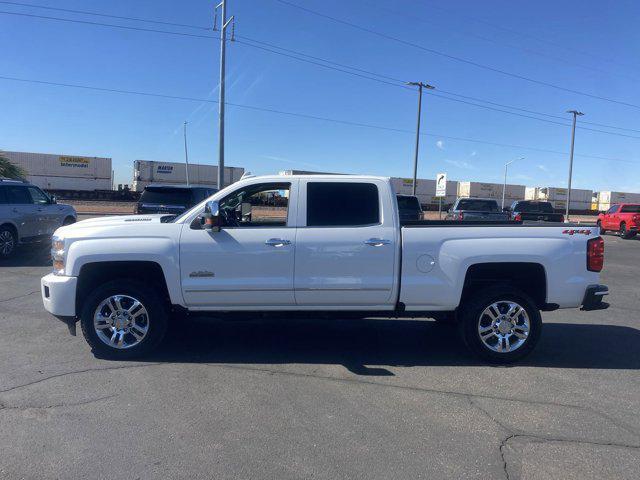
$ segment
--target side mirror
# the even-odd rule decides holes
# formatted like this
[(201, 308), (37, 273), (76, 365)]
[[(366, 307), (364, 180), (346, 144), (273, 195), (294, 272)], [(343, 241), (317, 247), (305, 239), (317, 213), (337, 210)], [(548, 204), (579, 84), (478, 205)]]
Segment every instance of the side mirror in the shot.
[(203, 216), (203, 229), (213, 231), (219, 232), (221, 225), (221, 218), (219, 214), (219, 203), (216, 201), (208, 201), (205, 206), (205, 212)]
[(57, 204), (57, 200), (55, 196), (56, 195), (52, 195), (50, 198), (50, 203), (53, 204)]

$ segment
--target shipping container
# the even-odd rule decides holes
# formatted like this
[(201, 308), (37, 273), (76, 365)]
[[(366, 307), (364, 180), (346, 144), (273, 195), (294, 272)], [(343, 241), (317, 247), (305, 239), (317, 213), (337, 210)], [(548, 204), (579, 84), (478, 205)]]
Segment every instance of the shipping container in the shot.
[(458, 182), (458, 197), (469, 198), (491, 198), (501, 201), (503, 194), (503, 187), (505, 192), (505, 206), (516, 200), (521, 200), (525, 199), (526, 186), (522, 185), (516, 185), (506, 184), (508, 185), (490, 183), (476, 182)]
[(525, 190), (525, 200), (538, 200), (537, 196), (538, 194), (538, 188), (536, 187), (526, 187)]
[(111, 179), (75, 178), (59, 177), (37, 176), (31, 176), (28, 180), (35, 185), (47, 191), (77, 191), (90, 192), (98, 190), (112, 190), (112, 184)]
[[(416, 179), (416, 195), (421, 205), (438, 205), (440, 201), (440, 197), (436, 197), (436, 179)], [(404, 178), (392, 177), (391, 181), (396, 193), (406, 195), (413, 195), (413, 179), (409, 178)], [(450, 205), (454, 203), (457, 197), (458, 181), (448, 180), (446, 188), (445, 197), (442, 197), (442, 205)]]
[[(135, 160), (132, 187), (132, 191), (139, 192), (144, 191), (144, 187), (152, 183), (167, 184), (178, 184), (183, 185), (187, 183), (185, 163), (165, 162), (142, 160)], [(217, 179), (218, 167), (213, 165), (193, 164), (189, 163), (189, 183), (193, 185), (198, 185), (217, 186)], [(225, 187), (239, 180), (244, 173), (244, 168), (236, 167), (225, 167), (224, 178), (224, 185)]]
[(600, 211), (607, 211), (613, 204), (620, 203), (640, 203), (640, 193), (623, 192), (605, 191), (600, 191), (596, 196), (595, 202), (597, 205), (596, 209)]
[(21, 152), (11, 152), (3, 151), (2, 154), (14, 164), (27, 171), (27, 180), (43, 188), (50, 190), (68, 190), (91, 191), (101, 189), (108, 190), (112, 189), (112, 158)]
[[(540, 187), (537, 189), (538, 193), (536, 200), (547, 201), (551, 203), (556, 210), (566, 210), (567, 196), (568, 189), (559, 187)], [(592, 201), (593, 191), (584, 189), (571, 189), (570, 210), (581, 211), (589, 211), (592, 207)]]

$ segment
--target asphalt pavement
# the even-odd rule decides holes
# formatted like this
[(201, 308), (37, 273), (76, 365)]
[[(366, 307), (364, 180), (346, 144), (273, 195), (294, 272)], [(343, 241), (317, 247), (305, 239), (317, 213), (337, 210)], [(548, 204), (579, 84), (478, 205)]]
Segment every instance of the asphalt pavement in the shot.
[(491, 367), (478, 362), (461, 345), (452, 327), (425, 320), (280, 319), (216, 320), (197, 318), (175, 325), (163, 350), (145, 361), (115, 362), (94, 358), (81, 336), (71, 338), (65, 326), (43, 311), (38, 279), (51, 270), (46, 250), (25, 252), (0, 268), (0, 479), (99, 479), (203, 478), (230, 479), (358, 478), (365, 479), (463, 478), (490, 479), (637, 479), (640, 471), (640, 295), (638, 276), (640, 241), (606, 236), (606, 266), (601, 278), (611, 289), (609, 310), (594, 312), (567, 310), (545, 313), (543, 337), (536, 351), (522, 363), (509, 367)]

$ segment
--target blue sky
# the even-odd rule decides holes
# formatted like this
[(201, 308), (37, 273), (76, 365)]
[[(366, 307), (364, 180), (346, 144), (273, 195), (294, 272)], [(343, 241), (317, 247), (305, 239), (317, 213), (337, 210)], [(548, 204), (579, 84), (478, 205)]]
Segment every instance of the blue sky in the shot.
[[(400, 80), (429, 82), (437, 87), (434, 93), (450, 92), (567, 118), (539, 117), (569, 124), (568, 109), (578, 109), (586, 113), (580, 120), (638, 130), (625, 131), (590, 125), (585, 127), (640, 137), (640, 109), (555, 89), (430, 53), (410, 43), (545, 83), (637, 105), (640, 80), (640, 4), (628, 0), (611, 3), (578, 0), (525, 2), (489, 1), (286, 0), (293, 3), (399, 39), (403, 44), (314, 15), (276, 0), (229, 0), (229, 11), (236, 16), (238, 38), (247, 37)], [(296, 117), (229, 106), (227, 112), (226, 163), (260, 174), (293, 168), (409, 177), (412, 169), (417, 93), (409, 90), (288, 58), (235, 42), (228, 45), (227, 102), (405, 130), (398, 132)], [(130, 183), (134, 159), (183, 161), (182, 122), (189, 120), (190, 160), (197, 163), (217, 164), (217, 104), (131, 95), (0, 80), (0, 149), (113, 157), (117, 183)], [(70, 23), (0, 13), (0, 75), (20, 78), (216, 100), (217, 96), (219, 40)], [(563, 152), (569, 151), (570, 128), (426, 95), (423, 104), (422, 131), (430, 136), (421, 137), (419, 177), (434, 177), (439, 170), (458, 180), (501, 181), (504, 162), (521, 156), (527, 157), (511, 167), (510, 184), (565, 186), (569, 155), (455, 140), (449, 136)], [(640, 139), (577, 130), (574, 186), (598, 190), (640, 191)], [(214, 2), (165, 0), (25, 0), (25, 3), (210, 27)], [(0, 2), (0, 12), (23, 13), (203, 35), (208, 31), (25, 7)], [(624, 161), (594, 159), (581, 155), (605, 157)]]

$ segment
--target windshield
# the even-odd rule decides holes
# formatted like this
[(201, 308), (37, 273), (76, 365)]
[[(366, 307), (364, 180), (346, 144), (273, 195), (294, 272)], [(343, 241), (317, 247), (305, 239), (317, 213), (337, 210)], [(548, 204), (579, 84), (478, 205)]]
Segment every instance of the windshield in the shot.
[(191, 189), (166, 187), (147, 187), (142, 194), (140, 198), (139, 203), (171, 205), (190, 205), (192, 202), (192, 193)]
[(397, 196), (398, 206), (400, 210), (404, 210), (419, 211), (421, 207), (417, 198), (412, 196)]
[(468, 199), (464, 199), (459, 201), (457, 206), (457, 210), (479, 211), (492, 212), (498, 212), (499, 210), (497, 202), (492, 200)]

